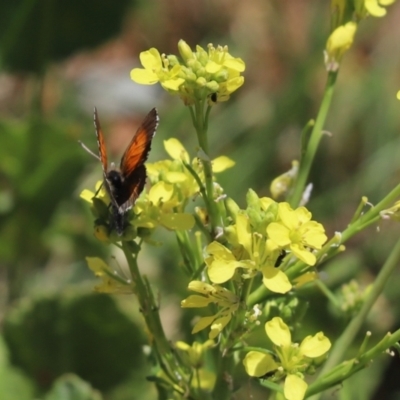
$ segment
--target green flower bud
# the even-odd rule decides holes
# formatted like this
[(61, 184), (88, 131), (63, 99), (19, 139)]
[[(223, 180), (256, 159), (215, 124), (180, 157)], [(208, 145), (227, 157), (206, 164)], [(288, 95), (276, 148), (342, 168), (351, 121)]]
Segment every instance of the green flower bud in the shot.
[(248, 207), (259, 209), (260, 207), (260, 201), (258, 196), (254, 190), (250, 189), (249, 189), (246, 195), (246, 200)]
[(219, 88), (219, 84), (214, 80), (213, 80), (209, 82), (207, 82), (206, 87), (211, 91), (209, 92), (214, 93), (218, 92)]
[(199, 87), (203, 87), (205, 86), (207, 82), (205, 78), (203, 77), (199, 77), (198, 79), (197, 77), (196, 83)]
[(190, 47), (185, 41), (181, 39), (178, 43), (178, 49), (181, 56), (185, 62), (186, 63), (190, 60), (194, 58), (193, 52), (192, 51)]
[(237, 214), (240, 210), (240, 208), (235, 201), (231, 198), (227, 198), (226, 200), (225, 198), (225, 206), (229, 216), (235, 221), (236, 221), (236, 216)]

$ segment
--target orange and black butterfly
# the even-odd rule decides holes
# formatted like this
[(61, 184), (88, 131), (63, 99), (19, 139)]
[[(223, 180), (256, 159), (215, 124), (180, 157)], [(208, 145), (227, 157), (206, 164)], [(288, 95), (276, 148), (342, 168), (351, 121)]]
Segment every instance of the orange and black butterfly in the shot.
[(110, 204), (112, 213), (111, 218), (111, 224), (115, 229), (118, 235), (122, 235), (124, 226), (124, 214), (132, 207), (142, 191), (144, 187), (146, 179), (146, 169), (144, 164), (151, 148), (151, 141), (155, 134), (159, 120), (157, 111), (154, 107), (142, 122), (125, 151), (122, 157), (120, 164), (119, 169), (115, 168), (114, 162), (108, 169), (107, 154), (103, 135), (96, 108), (94, 110), (94, 124), (98, 143), (99, 153), (99, 158), (83, 145), (83, 147), (101, 161), (103, 170), (103, 183), (110, 198)]

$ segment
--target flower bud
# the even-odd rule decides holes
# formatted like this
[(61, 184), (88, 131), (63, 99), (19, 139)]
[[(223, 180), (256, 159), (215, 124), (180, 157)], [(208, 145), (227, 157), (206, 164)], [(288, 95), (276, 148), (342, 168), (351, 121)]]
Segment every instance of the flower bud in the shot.
[(181, 56), (185, 62), (185, 63), (189, 60), (193, 59), (194, 58), (193, 53), (190, 47), (185, 41), (181, 39), (178, 43), (178, 49)]

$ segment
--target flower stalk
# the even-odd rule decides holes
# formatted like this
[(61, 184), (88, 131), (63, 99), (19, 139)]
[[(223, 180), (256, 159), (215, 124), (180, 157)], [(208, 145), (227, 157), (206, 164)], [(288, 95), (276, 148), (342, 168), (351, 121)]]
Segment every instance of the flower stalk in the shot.
[(306, 149), (300, 161), (300, 165), (298, 175), (295, 181), (293, 191), (289, 196), (288, 201), (292, 207), (296, 207), (301, 204), (302, 197), (306, 186), (308, 177), (320, 142), (323, 136), (323, 129), (332, 99), (337, 76), (337, 72), (330, 71), (328, 74), (324, 94), (318, 114), (314, 124), (307, 144), (305, 147)]

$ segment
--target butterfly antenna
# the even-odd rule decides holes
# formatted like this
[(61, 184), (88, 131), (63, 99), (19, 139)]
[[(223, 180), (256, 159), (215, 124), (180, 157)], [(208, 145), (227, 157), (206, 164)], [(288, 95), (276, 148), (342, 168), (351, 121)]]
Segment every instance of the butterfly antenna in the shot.
[(92, 152), (83, 142), (79, 141), (78, 142), (86, 152), (87, 152), (98, 160), (101, 161), (99, 156)]

